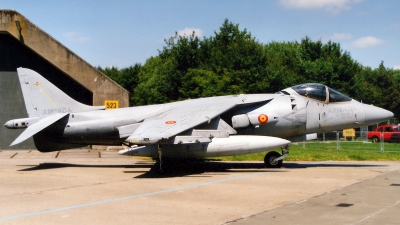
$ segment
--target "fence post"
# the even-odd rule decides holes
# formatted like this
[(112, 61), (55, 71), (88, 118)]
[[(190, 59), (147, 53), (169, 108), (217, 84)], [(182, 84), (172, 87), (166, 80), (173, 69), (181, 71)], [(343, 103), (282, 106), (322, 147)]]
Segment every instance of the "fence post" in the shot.
[(380, 134), (380, 148), (381, 152), (384, 152), (384, 134), (382, 131)]
[(365, 144), (366, 143), (368, 142), (367, 131), (368, 133), (368, 127), (360, 127), (360, 136)]

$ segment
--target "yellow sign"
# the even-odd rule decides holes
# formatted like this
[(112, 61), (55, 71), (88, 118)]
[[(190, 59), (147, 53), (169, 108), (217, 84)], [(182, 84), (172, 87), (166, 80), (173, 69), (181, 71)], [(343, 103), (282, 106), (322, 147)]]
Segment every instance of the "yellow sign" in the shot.
[(110, 109), (114, 109), (119, 108), (119, 104), (118, 100), (105, 100), (105, 104), (106, 110)]
[(343, 137), (355, 137), (355, 129), (344, 129), (343, 132)]

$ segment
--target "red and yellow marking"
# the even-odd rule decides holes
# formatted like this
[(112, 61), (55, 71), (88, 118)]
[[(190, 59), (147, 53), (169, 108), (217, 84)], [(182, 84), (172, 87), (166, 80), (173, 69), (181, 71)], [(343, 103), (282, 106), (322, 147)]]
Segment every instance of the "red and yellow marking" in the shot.
[(168, 124), (173, 125), (171, 124), (176, 124), (176, 121), (167, 121), (164, 123)]
[(264, 124), (268, 122), (268, 116), (264, 114), (260, 114), (258, 117), (258, 122), (259, 120), (260, 124)]

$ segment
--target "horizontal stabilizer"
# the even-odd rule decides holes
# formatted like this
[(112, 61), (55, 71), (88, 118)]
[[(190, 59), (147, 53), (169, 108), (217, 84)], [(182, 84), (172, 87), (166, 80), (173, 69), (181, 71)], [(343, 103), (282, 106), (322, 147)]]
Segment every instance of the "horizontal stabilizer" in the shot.
[(50, 116), (44, 117), (44, 118), (28, 127), (10, 146), (12, 146), (20, 143), (31, 137), (42, 130), (61, 119), (69, 114), (70, 113), (61, 113), (57, 114), (54, 114)]

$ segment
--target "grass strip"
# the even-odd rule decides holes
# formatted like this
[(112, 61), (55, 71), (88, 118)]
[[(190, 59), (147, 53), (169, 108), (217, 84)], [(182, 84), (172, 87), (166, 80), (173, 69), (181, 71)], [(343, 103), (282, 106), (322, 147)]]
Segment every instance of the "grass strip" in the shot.
[[(384, 143), (384, 150), (382, 153), (380, 143), (340, 141), (339, 144), (339, 150), (337, 150), (337, 142), (316, 142), (294, 143), (290, 144), (290, 153), (284, 161), (323, 161), (327, 160), (340, 161), (400, 161), (400, 143)], [(261, 152), (252, 154), (235, 156), (219, 157), (212, 157), (213, 160), (230, 161), (262, 161), (267, 152)], [(280, 148), (275, 151), (281, 152)]]

